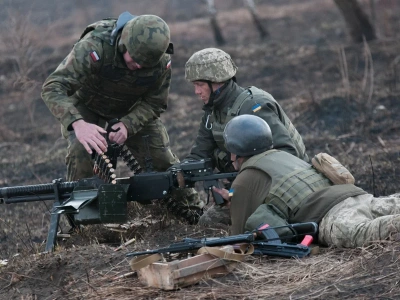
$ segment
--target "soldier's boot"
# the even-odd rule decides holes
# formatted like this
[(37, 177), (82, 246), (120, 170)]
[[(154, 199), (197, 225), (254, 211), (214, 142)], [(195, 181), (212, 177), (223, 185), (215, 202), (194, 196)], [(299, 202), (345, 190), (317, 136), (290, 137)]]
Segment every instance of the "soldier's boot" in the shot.
[(195, 189), (191, 188), (189, 189), (177, 189), (173, 191), (171, 197), (165, 199), (166, 206), (171, 213), (180, 219), (184, 220), (192, 225), (197, 224), (199, 220), (203, 213), (204, 202), (200, 199), (198, 194)]
[(227, 225), (231, 225), (230, 210), (228, 207), (220, 207), (216, 205), (214, 205), (211, 207), (206, 211), (204, 213), (200, 218), (198, 224), (200, 225), (209, 227), (215, 225), (220, 224)]

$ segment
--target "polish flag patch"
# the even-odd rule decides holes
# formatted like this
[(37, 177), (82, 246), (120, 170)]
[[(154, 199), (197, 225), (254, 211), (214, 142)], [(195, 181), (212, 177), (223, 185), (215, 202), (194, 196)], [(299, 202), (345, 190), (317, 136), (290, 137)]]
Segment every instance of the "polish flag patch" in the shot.
[(94, 62), (96, 62), (100, 60), (100, 58), (96, 51), (92, 51), (91, 53), (90, 51), (90, 56)]
[(166, 66), (166, 69), (169, 69), (171, 66), (171, 60), (169, 60)]

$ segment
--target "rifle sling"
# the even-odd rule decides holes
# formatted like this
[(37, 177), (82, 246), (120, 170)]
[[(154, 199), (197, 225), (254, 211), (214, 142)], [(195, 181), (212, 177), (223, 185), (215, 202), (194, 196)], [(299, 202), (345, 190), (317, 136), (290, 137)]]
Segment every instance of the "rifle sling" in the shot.
[[(203, 254), (210, 254), (216, 257), (227, 260), (232, 261), (242, 262), (246, 256), (251, 255), (254, 251), (254, 246), (251, 244), (239, 244), (237, 248), (236, 246), (234, 250), (240, 253), (230, 253), (219, 248), (215, 247), (203, 247), (199, 249), (197, 253), (198, 255)], [(155, 262), (162, 260), (162, 255), (158, 253), (155, 254), (145, 255), (133, 258), (130, 262), (131, 270), (136, 271), (149, 265)]]
[(220, 249), (221, 248), (213, 247), (203, 247), (198, 250), (197, 254), (210, 254), (216, 257), (227, 260), (231, 261), (242, 262), (246, 256), (251, 255), (254, 251), (254, 246), (251, 244), (240, 244), (239, 247), (235, 247), (235, 251), (239, 251), (239, 253), (235, 252), (231, 253)]

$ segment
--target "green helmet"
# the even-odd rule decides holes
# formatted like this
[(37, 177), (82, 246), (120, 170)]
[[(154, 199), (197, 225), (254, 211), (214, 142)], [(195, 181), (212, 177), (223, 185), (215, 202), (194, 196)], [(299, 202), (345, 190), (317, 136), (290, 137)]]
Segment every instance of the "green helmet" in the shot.
[(232, 78), (236, 73), (237, 67), (231, 58), (229, 54), (219, 49), (215, 48), (207, 48), (193, 54), (185, 64), (185, 79), (191, 82), (200, 80), (204, 80), (213, 82), (217, 83), (224, 82)]
[(231, 153), (235, 154), (242, 157), (252, 156), (263, 152), (273, 148), (272, 134), (269, 126), (267, 122), (258, 116), (245, 114), (235, 117), (229, 121), (225, 127), (223, 135), (226, 149)]
[(169, 46), (170, 40), (170, 31), (168, 26), (164, 20), (157, 16), (153, 15), (142, 15), (134, 18), (126, 23), (122, 31), (121, 37), (118, 45), (123, 48), (122, 51), (127, 50), (133, 60), (143, 67), (153, 67), (158, 63)]

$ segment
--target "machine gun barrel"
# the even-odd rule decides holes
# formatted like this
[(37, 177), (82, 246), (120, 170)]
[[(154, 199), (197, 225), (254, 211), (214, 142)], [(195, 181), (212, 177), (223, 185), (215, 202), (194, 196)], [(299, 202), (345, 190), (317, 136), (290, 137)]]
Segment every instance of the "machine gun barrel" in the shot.
[[(45, 184), (41, 184), (22, 186), (8, 187), (0, 188), (0, 203), (13, 203), (37, 201), (46, 200), (50, 200), (54, 199), (54, 183), (49, 183)], [(61, 198), (67, 199), (72, 191), (77, 185), (77, 180), (72, 182), (63, 182), (57, 183), (60, 194), (64, 196)]]

